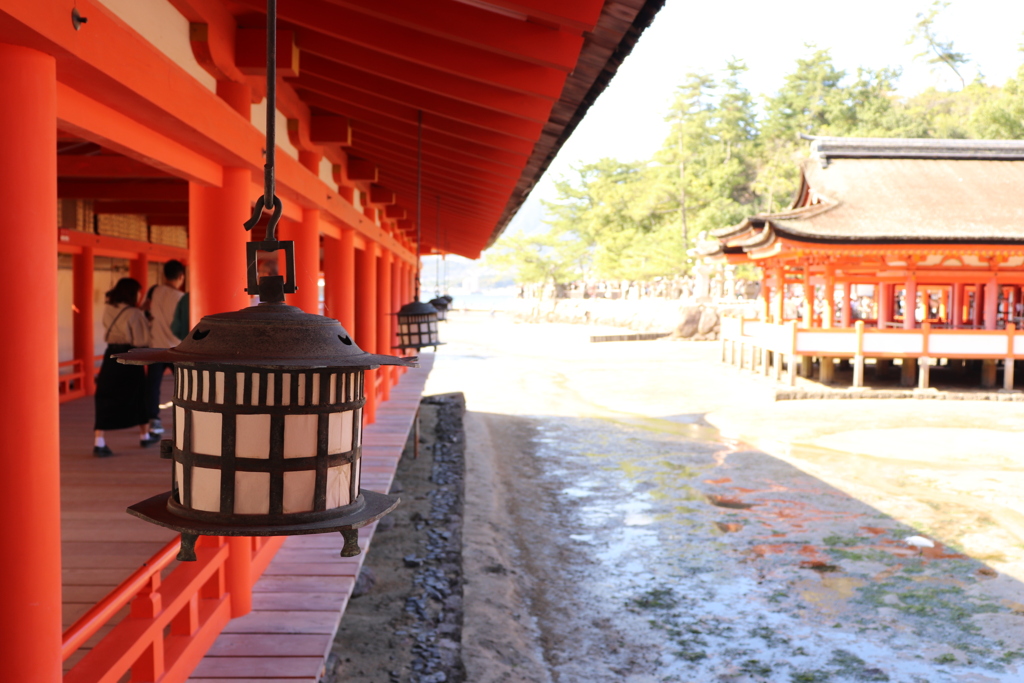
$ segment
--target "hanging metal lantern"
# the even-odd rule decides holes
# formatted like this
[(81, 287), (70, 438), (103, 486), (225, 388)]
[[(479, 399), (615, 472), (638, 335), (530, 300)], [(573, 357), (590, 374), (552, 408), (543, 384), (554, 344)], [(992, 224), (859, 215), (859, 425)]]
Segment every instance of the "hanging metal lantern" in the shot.
[[(238, 536), (282, 536), (340, 531), (344, 538), (343, 557), (359, 555), (357, 529), (381, 518), (398, 504), (398, 498), (360, 489), (362, 412), (365, 402), (364, 371), (384, 365), (416, 366), (416, 359), (370, 354), (361, 350), (338, 321), (286, 305), (284, 294), (296, 292), (293, 242), (275, 240), (275, 231), (284, 209), (275, 192), (276, 0), (267, 0), (267, 108), (264, 189), (245, 228), (251, 231), (266, 211), (272, 211), (264, 241), (247, 243), (247, 293), (259, 295), (260, 305), (239, 311), (205, 316), (175, 349), (136, 349), (116, 357), (128, 364), (173, 363), (175, 372), (174, 406), (175, 418), (174, 438), (161, 442), (161, 456), (172, 460), (172, 490), (129, 507), (129, 514), (182, 533), (178, 560), (195, 561), (195, 543), (199, 535)], [(257, 251), (284, 251), (287, 276), (257, 277)]]
[(428, 303), (437, 310), (437, 317), (438, 321), (447, 321), (447, 314), (449, 306), (449, 302), (447, 298), (439, 296)]
[(204, 317), (180, 345), (171, 349), (135, 349), (119, 356), (123, 363), (174, 363), (174, 439), (162, 441), (161, 456), (172, 460), (172, 490), (129, 507), (128, 513), (183, 534), (179, 560), (195, 560), (194, 545), (198, 535), (275, 536), (339, 531), (346, 537), (342, 557), (359, 554), (356, 529), (378, 519), (395, 508), (399, 499), (360, 488), (362, 409), (365, 403), (364, 371), (384, 365), (416, 366), (415, 360), (362, 352), (337, 320), (307, 313), (284, 303), (284, 278), (276, 276), (259, 279), (260, 306)]
[(435, 348), (444, 343), (438, 341), (438, 310), (429, 303), (415, 301), (403, 306), (397, 314), (398, 332), (398, 344), (393, 348), (402, 350), (413, 349), (421, 349), (429, 346)]

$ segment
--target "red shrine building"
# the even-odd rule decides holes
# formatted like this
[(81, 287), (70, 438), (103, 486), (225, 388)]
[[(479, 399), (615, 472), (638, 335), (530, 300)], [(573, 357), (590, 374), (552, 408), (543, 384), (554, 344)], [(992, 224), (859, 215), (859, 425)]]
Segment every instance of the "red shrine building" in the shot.
[(1024, 310), (1021, 291), (1024, 284), (1024, 141), (845, 138), (811, 137), (809, 158), (803, 163), (800, 186), (792, 206), (784, 212), (753, 215), (737, 225), (718, 230), (701, 247), (702, 254), (713, 261), (755, 265), (761, 273), (761, 314), (758, 320), (731, 319), (723, 323), (723, 359), (781, 375), (786, 365), (792, 383), (799, 370), (826, 383), (835, 381), (835, 360), (853, 362), (852, 386), (865, 386), (865, 365), (870, 360), (868, 380), (883, 380), (894, 361), (901, 365), (901, 384), (928, 389), (935, 367), (950, 377), (964, 378), (966, 365), (979, 370), (982, 387), (996, 387), (1001, 369), (1003, 388), (1013, 390), (1015, 360), (1024, 359), (1024, 335), (1017, 334)]
[[(3, 513), (3, 586), (0, 590), (0, 657), (4, 680), (32, 683), (63, 681), (317, 680), (346, 597), (297, 618), (292, 610), (325, 597), (302, 592), (304, 577), (293, 573), (292, 593), (253, 593), (284, 539), (215, 538), (198, 550), (199, 562), (175, 564), (175, 538), (123, 513), (126, 505), (167, 489), (170, 471), (153, 450), (92, 458), (90, 410), (103, 343), (103, 295), (120, 277), (131, 276), (147, 288), (162, 281), (161, 265), (174, 258), (186, 264), (192, 318), (247, 307), (245, 243), (264, 238), (241, 229), (263, 189), (266, 101), (266, 4), (265, 0), (9, 0), (0, 5), (0, 191), (10, 289), (0, 347), (9, 363), (2, 384), (0, 507)], [(476, 257), (496, 239), (657, 12), (663, 0), (389, 0), (285, 0), (278, 7), (276, 189), (284, 207), (278, 236), (294, 242), (298, 290), (287, 302), (338, 319), (365, 352), (394, 354), (396, 310), (416, 297), (418, 222), (421, 252)], [(385, 366), (367, 373), (364, 421), (384, 435), (375, 446), (369, 428), (364, 449), (385, 448), (389, 419), (408, 425), (419, 395), (402, 386), (415, 373)], [(258, 667), (238, 648), (263, 647)]]

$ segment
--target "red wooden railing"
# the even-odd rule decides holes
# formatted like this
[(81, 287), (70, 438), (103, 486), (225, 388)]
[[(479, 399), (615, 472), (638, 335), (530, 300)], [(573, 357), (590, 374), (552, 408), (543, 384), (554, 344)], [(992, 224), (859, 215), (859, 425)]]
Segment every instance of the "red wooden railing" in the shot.
[[(59, 372), (59, 399), (61, 403), (86, 396), (84, 379), (85, 375), (83, 359), (73, 359), (58, 364)], [(103, 355), (94, 356), (91, 370), (94, 377), (97, 373), (96, 363), (103, 360)], [(64, 368), (71, 368), (71, 372), (65, 372)]]
[(65, 662), (125, 607), (130, 604), (129, 613), (78, 662), (64, 676), (65, 683), (117, 683), (128, 673), (131, 682), (181, 683), (185, 681), (231, 618), (230, 587), (239, 578), (251, 585), (258, 580), (285, 539), (281, 538), (253, 538), (247, 547), (252, 554), (251, 573), (246, 577), (228, 577), (229, 545), (223, 537), (202, 537), (196, 547), (197, 561), (178, 564), (165, 579), (161, 575), (174, 559), (180, 545), (180, 538), (170, 542), (64, 633), (62, 655)]
[[(84, 383), (84, 373), (82, 369), (82, 360), (78, 359), (59, 363), (59, 401), (63, 402), (79, 398), (85, 395)], [(65, 371), (66, 368), (71, 368), (70, 372)]]

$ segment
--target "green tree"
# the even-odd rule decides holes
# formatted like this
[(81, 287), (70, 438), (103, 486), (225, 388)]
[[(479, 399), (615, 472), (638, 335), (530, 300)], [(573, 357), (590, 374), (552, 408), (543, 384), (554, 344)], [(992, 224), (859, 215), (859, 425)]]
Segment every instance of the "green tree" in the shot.
[(907, 41), (908, 45), (919, 43), (923, 44), (924, 50), (915, 58), (927, 58), (928, 63), (936, 65), (943, 65), (951, 69), (959, 80), (962, 88), (966, 87), (966, 83), (959, 69), (970, 61), (966, 54), (955, 51), (953, 41), (940, 39), (935, 32), (934, 24), (940, 13), (951, 4), (947, 0), (933, 0), (931, 7), (928, 11), (918, 13), (916, 17), (918, 21), (910, 37)]

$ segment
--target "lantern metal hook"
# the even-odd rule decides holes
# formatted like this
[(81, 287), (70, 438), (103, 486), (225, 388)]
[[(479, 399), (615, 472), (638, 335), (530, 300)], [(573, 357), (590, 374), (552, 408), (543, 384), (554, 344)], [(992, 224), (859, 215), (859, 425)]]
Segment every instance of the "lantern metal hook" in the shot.
[[(275, 196), (273, 198), (273, 213), (268, 223), (266, 234), (265, 241), (270, 242), (276, 241), (276, 228), (283, 214), (283, 206), (281, 200)], [(255, 227), (262, 215), (266, 207), (265, 197), (261, 195), (256, 201), (251, 218), (243, 224), (246, 230), (248, 231)]]
[(251, 218), (244, 223), (245, 229), (250, 230), (255, 226), (264, 212), (273, 209), (273, 213), (267, 228), (266, 242), (276, 242), (276, 227), (282, 215), (282, 204), (275, 191), (276, 125), (276, 34), (277, 0), (267, 0), (266, 79), (267, 83), (265, 128), (266, 134), (266, 162), (264, 168), (264, 194), (257, 199)]

